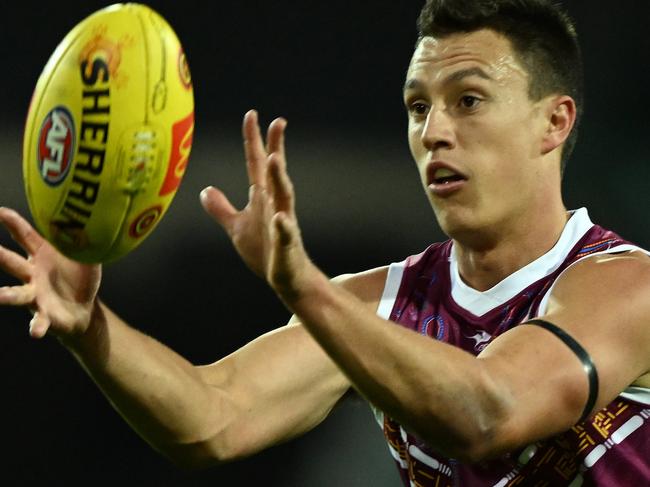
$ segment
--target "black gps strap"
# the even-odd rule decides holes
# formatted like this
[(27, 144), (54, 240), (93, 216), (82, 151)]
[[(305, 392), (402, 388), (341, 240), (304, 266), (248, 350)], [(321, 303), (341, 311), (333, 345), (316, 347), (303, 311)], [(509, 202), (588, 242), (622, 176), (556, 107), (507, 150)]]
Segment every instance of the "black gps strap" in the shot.
[(566, 344), (576, 355), (582, 363), (583, 368), (588, 377), (589, 385), (589, 395), (583, 412), (579, 421), (580, 422), (584, 421), (589, 415), (594, 406), (598, 396), (599, 386), (598, 376), (596, 368), (590, 356), (582, 346), (572, 337), (562, 329), (552, 323), (539, 319), (535, 319), (522, 323), (539, 326), (551, 332)]

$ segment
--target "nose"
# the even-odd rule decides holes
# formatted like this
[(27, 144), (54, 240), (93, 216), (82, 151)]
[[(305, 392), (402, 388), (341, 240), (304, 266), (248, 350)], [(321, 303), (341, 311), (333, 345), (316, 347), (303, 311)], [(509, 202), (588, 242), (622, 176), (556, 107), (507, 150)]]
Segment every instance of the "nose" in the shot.
[(441, 149), (451, 149), (455, 147), (456, 143), (453, 121), (447, 112), (443, 109), (436, 109), (432, 107), (428, 114), (422, 131), (421, 138), (422, 143), (425, 148), (430, 151), (435, 151)]

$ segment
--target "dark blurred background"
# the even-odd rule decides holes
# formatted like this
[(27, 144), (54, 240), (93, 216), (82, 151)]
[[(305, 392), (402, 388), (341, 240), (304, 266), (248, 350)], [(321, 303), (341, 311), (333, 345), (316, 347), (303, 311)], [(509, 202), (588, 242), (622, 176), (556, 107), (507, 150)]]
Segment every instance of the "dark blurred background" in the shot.
[[(185, 47), (193, 76), (196, 100), (196, 132), (190, 165), (173, 205), (155, 232), (133, 253), (106, 268), (100, 296), (132, 325), (164, 342), (195, 363), (209, 363), (289, 319), (289, 314), (271, 292), (242, 265), (223, 232), (202, 212), (197, 193), (208, 183), (222, 187), (239, 206), (245, 201), (247, 188), (240, 141), (240, 118), (247, 109), (257, 107), (265, 124), (280, 114), (288, 118), (288, 153), (306, 245), (315, 261), (330, 275), (353, 272), (403, 259), (442, 237), (423, 194), (405, 140), (406, 119), (401, 104), (401, 85), (415, 39), (415, 20), (422, 2), (368, 1), (291, 2), (233, 1), (202, 2), (187, 0), (148, 2), (172, 24)], [(27, 336), (28, 312), (2, 308), (1, 368), (4, 378), (0, 403), (4, 449), (0, 464), (14, 485), (61, 485), (72, 483), (147, 485), (397, 486), (395, 469), (367, 405), (360, 400), (347, 401), (311, 434), (243, 461), (216, 469), (193, 473), (180, 471), (154, 452), (128, 428), (66, 351), (50, 337), (36, 343)], [(588, 206), (593, 219), (650, 249), (650, 229), (647, 218), (650, 151), (646, 136), (650, 106), (650, 41), (647, 35), (650, 7), (648, 0), (584, 1), (567, 3), (580, 33), (587, 71), (586, 114), (575, 154), (567, 169), (564, 182), (567, 207)], [(47, 59), (66, 32), (85, 16), (109, 3), (96, 1), (50, 2), (27, 0), (6, 5), (0, 17), (0, 43), (5, 69), (1, 80), (0, 203), (28, 214), (21, 176), (22, 126), (32, 89)], [(15, 248), (5, 232), (0, 232), (0, 244)], [(14, 282), (1, 275), (0, 285)]]

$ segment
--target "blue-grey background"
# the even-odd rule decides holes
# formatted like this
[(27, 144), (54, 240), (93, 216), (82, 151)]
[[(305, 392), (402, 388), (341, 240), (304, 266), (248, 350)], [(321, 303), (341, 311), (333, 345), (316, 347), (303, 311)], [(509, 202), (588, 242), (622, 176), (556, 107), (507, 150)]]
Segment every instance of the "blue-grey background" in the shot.
[[(149, 2), (173, 25), (185, 47), (193, 76), (196, 98), (196, 128), (194, 148), (186, 176), (173, 205), (155, 232), (132, 254), (106, 268), (100, 296), (132, 325), (164, 342), (195, 363), (208, 363), (230, 352), (256, 336), (285, 322), (290, 316), (271, 292), (241, 264), (223, 232), (202, 212), (197, 193), (208, 183), (222, 187), (240, 206), (245, 201), (247, 186), (240, 142), (240, 118), (247, 109), (257, 107), (265, 124), (278, 114), (288, 118), (288, 157), (298, 196), (298, 210), (307, 247), (315, 261), (330, 275), (356, 271), (400, 260), (442, 237), (423, 194), (405, 142), (406, 120), (401, 104), (401, 86), (415, 38), (415, 21), (421, 1), (227, 1), (203, 2), (189, 0)], [(27, 334), (28, 312), (1, 308), (0, 364), (3, 380), (0, 407), (4, 451), (0, 463), (13, 485), (63, 485), (71, 483), (146, 485), (391, 486), (398, 483), (390, 457), (366, 405), (360, 400), (347, 401), (311, 434), (235, 464), (200, 472), (181, 472), (155, 453), (128, 428), (66, 351), (50, 338), (35, 343)], [(580, 32), (587, 72), (586, 110), (579, 143), (564, 180), (567, 207), (588, 206), (594, 220), (650, 249), (648, 218), (650, 162), (647, 135), (650, 106), (650, 41), (647, 35), (650, 7), (648, 0), (586, 1), (567, 2)], [(0, 43), (3, 65), (0, 95), (0, 203), (28, 214), (21, 177), (21, 136), (27, 105), (38, 75), (57, 43), (80, 19), (109, 3), (94, 1), (45, 2), (26, 0), (5, 5), (0, 20)], [(0, 233), (0, 244), (13, 246), (5, 231)], [(12, 282), (7, 276), (0, 276), (0, 285)]]

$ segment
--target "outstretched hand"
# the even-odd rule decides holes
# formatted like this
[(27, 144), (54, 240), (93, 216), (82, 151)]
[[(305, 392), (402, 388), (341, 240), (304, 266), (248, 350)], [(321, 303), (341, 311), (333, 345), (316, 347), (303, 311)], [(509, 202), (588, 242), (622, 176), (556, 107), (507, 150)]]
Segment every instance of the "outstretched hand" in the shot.
[(230, 202), (223, 192), (213, 187), (205, 188), (201, 194), (201, 201), (204, 208), (226, 231), (238, 253), (251, 270), (268, 281), (271, 286), (285, 301), (294, 299), (314, 272), (319, 272), (309, 259), (304, 249), (295, 211), (293, 185), (287, 173), (284, 140), (286, 121), (280, 117), (270, 124), (267, 134), (266, 147), (263, 141), (256, 111), (250, 111), (244, 116), (243, 129), (244, 145), (249, 185), (249, 201), (242, 210), (237, 210)]
[(16, 212), (7, 208), (0, 208), (0, 223), (8, 229), (12, 237), (27, 253), (27, 258), (0, 245), (0, 268), (20, 281), (20, 285), (0, 287), (0, 305), (20, 306), (28, 308), (33, 314), (29, 330), (32, 337), (41, 338), (50, 331), (59, 338), (70, 337), (85, 332), (89, 325), (92, 312), (101, 278), (101, 266), (78, 263), (63, 256), (48, 242), (23, 218)]

